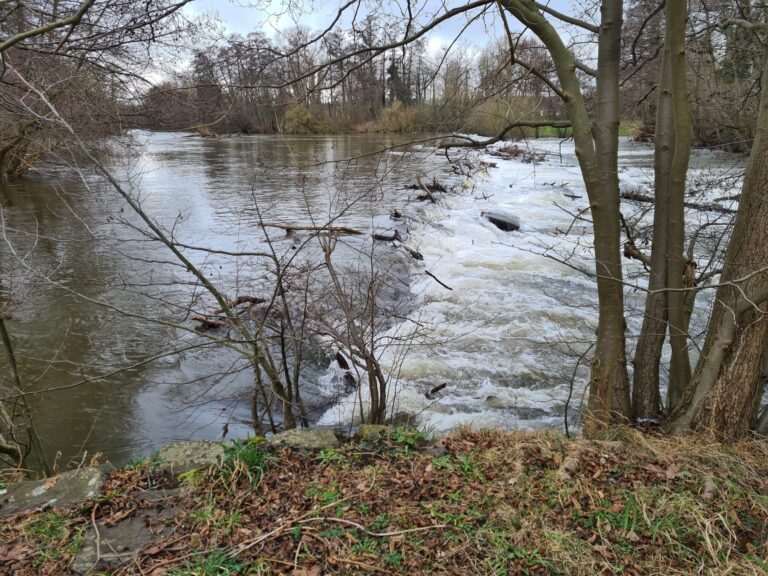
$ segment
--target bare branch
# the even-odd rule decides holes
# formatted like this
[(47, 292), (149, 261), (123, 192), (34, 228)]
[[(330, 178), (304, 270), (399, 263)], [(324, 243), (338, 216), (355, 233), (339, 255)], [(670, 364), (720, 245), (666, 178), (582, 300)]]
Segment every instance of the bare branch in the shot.
[(95, 2), (95, 0), (85, 0), (78, 10), (72, 16), (46, 24), (37, 28), (25, 31), (9, 38), (0, 44), (0, 53), (2, 53), (14, 45), (28, 38), (40, 35), (65, 26), (76, 25), (80, 22), (82, 18)]
[(555, 10), (547, 5), (535, 1), (535, 6), (541, 11), (562, 21), (582, 28), (596, 34), (599, 32), (599, 27), (593, 24), (587, 22), (567, 15)]

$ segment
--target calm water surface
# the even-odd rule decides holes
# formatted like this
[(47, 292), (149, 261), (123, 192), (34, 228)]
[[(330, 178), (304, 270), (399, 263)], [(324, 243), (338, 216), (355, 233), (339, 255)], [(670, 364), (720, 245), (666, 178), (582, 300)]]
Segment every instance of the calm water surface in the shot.
[[(102, 452), (117, 465), (175, 440), (218, 437), (226, 421), (231, 435), (245, 435), (251, 431), (250, 411), (241, 397), (251, 381), (251, 372), (240, 368), (230, 356), (208, 348), (175, 353), (191, 344), (194, 338), (183, 331), (150, 320), (186, 321), (174, 303), (194, 292), (184, 271), (170, 263), (173, 259), (142, 233), (140, 223), (115, 193), (94, 176), (63, 169), (28, 177), (0, 191), (5, 242), (0, 243), (0, 290), (18, 302), (9, 326), (20, 358), (24, 381), (30, 389), (47, 391), (33, 397), (39, 427), (49, 455), (59, 452), (62, 464), (83, 452)], [(179, 133), (135, 133), (130, 149), (110, 159), (110, 167), (140, 199), (145, 210), (180, 242), (223, 250), (243, 250), (264, 245), (259, 221), (295, 224), (326, 221), (340, 214), (333, 224), (370, 228), (394, 209), (402, 209), (410, 193), (401, 188), (417, 175), (444, 172), (446, 161), (427, 150), (375, 152), (406, 141), (386, 136), (352, 135), (313, 137), (247, 136), (205, 139)], [(189, 252), (191, 258), (218, 282), (236, 291), (252, 277), (231, 258)]]

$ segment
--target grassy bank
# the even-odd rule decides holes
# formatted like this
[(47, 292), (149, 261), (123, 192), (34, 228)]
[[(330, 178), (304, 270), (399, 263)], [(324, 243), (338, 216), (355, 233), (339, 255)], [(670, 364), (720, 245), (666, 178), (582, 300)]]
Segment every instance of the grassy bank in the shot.
[[(768, 569), (768, 446), (759, 441), (728, 448), (702, 440), (655, 437), (626, 429), (609, 442), (572, 441), (553, 433), (460, 432), (431, 444), (420, 433), (397, 430), (383, 441), (349, 444), (315, 453), (265, 449), (257, 440), (230, 448), (222, 466), (206, 471), (191, 471), (177, 478), (155, 473), (151, 461), (113, 473), (101, 498), (69, 510), (46, 510), (17, 516), (0, 528), (0, 565), (6, 574), (67, 574), (87, 528), (98, 521), (107, 525), (162, 508), (172, 513), (147, 517), (147, 530), (163, 534), (132, 561), (112, 570), (111, 574), (181, 575), (284, 574), (315, 576), (322, 574), (765, 574)], [(161, 503), (138, 497), (151, 487), (181, 488)]]

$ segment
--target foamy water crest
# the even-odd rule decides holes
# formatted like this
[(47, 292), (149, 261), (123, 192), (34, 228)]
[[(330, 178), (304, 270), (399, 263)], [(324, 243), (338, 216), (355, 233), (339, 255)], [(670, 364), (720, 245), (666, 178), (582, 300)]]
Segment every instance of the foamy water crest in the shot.
[[(387, 350), (382, 358), (396, 373), (396, 398), (394, 411), (416, 415), (419, 424), (441, 432), (466, 423), (479, 427), (520, 428), (563, 425), (566, 402), (572, 395), (569, 414), (574, 417), (585, 394), (587, 366), (575, 371), (578, 359), (594, 339), (597, 317), (596, 286), (591, 279), (574, 268), (593, 270), (592, 234), (586, 193), (571, 141), (539, 140), (532, 147), (546, 154), (544, 161), (533, 163), (481, 154), (475, 159), (494, 163), (498, 166), (461, 182), (462, 192), (443, 196), (437, 204), (415, 206), (409, 209), (411, 245), (424, 255), (423, 266), (416, 268), (411, 290), (420, 303), (413, 315), (430, 328), (431, 342), (415, 342), (401, 363)], [(621, 189), (647, 188), (652, 181), (652, 147), (622, 140), (620, 156)], [(321, 424), (350, 423), (359, 411), (359, 401), (351, 395), (321, 417)], [(520, 231), (503, 232), (482, 216), (487, 210), (519, 218)], [(643, 295), (627, 287), (628, 306), (641, 310)], [(712, 163), (705, 155), (692, 162), (692, 177)], [(628, 319), (630, 333), (638, 333), (642, 318), (638, 315)], [(429, 390), (445, 382), (446, 386), (433, 398), (428, 397)], [(627, 272), (638, 272), (637, 263), (627, 262)], [(428, 271), (453, 290), (442, 286), (423, 272)], [(651, 217), (649, 210), (639, 222), (648, 225)], [(711, 190), (712, 196), (729, 190)]]

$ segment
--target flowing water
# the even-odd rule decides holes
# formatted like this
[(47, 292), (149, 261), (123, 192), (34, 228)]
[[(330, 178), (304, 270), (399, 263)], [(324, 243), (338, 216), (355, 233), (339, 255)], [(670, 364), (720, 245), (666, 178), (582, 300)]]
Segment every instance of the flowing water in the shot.
[[(400, 210), (410, 234), (404, 242), (425, 257), (414, 261), (401, 247), (387, 244), (390, 264), (415, 302), (407, 321), (389, 327), (389, 336), (405, 333), (417, 322), (430, 337), (413, 341), (405, 358), (388, 349), (382, 359), (398, 374), (396, 410), (418, 415), (420, 423), (442, 431), (462, 423), (490, 426), (560, 425), (569, 396), (577, 407), (583, 390), (584, 372), (573, 368), (593, 337), (596, 314), (594, 285), (589, 279), (556, 260), (567, 256), (570, 265), (591, 267), (589, 225), (573, 217), (588, 205), (572, 146), (555, 140), (535, 142), (548, 156), (538, 163), (488, 158), (499, 166), (467, 177), (454, 175), (444, 155), (420, 146), (395, 147), (406, 140), (387, 136), (353, 135), (312, 137), (243, 136), (206, 139), (175, 133), (136, 133), (129, 149), (109, 158), (110, 167), (139, 199), (146, 212), (183, 244), (216, 249), (219, 253), (185, 252), (215, 281), (241, 294), (260, 274), (251, 261), (223, 253), (265, 248), (261, 221), (302, 225), (325, 222), (367, 230), (392, 226), (389, 213)], [(232, 437), (252, 432), (247, 396), (253, 373), (220, 349), (190, 348), (195, 338), (172, 324), (189, 322), (177, 302), (198, 295), (185, 273), (150, 239), (125, 203), (96, 176), (63, 169), (32, 175), (0, 191), (4, 240), (0, 245), (0, 289), (16, 301), (10, 326), (27, 388), (44, 392), (32, 397), (39, 429), (49, 454), (59, 452), (62, 463), (85, 451), (102, 453), (118, 464), (175, 440), (220, 437), (225, 422)], [(649, 182), (651, 151), (646, 145), (624, 143), (622, 154), (622, 183), (641, 186)], [(418, 175), (435, 176), (457, 187), (437, 204), (412, 201), (417, 192), (403, 188)], [(315, 416), (321, 425), (348, 425), (354, 418), (355, 397), (351, 394)], [(481, 216), (489, 208), (521, 217), (520, 232), (501, 232)], [(338, 371), (329, 359), (310, 372), (321, 393)], [(425, 393), (441, 383), (446, 387), (432, 399)]]

